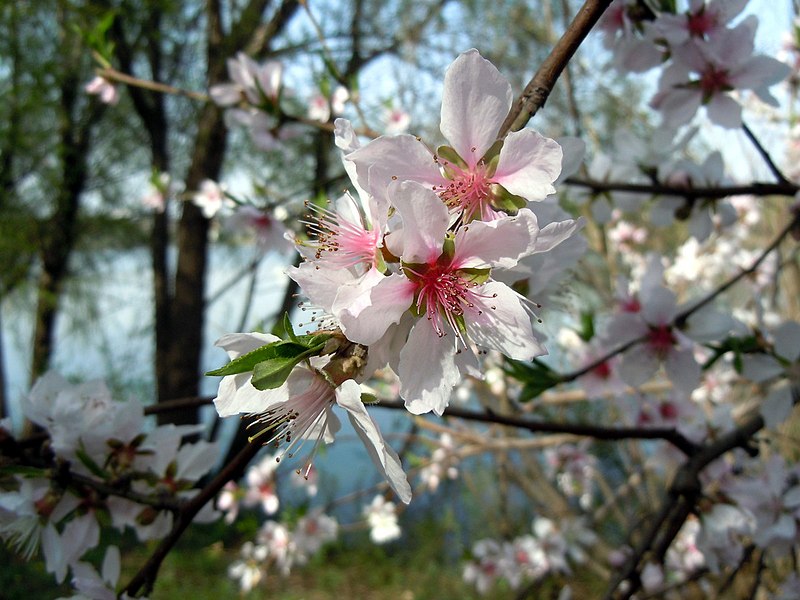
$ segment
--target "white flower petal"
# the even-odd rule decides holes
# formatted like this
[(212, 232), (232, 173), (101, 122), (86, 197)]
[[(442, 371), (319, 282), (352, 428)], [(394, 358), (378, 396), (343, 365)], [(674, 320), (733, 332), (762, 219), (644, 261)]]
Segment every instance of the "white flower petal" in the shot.
[(392, 187), (392, 202), (403, 220), (402, 251), (402, 260), (407, 263), (425, 263), (434, 262), (441, 255), (445, 236), (450, 220), (447, 208), (434, 192), (413, 181), (403, 181)]
[(657, 370), (659, 366), (659, 362), (658, 357), (640, 346), (636, 346), (623, 354), (623, 359), (619, 367), (618, 372), (620, 377), (624, 382), (633, 387), (638, 387), (650, 380)]
[(797, 361), (800, 356), (800, 324), (794, 321), (787, 321), (773, 331), (774, 347), (775, 353), (791, 362)]
[(355, 281), (355, 275), (345, 268), (327, 268), (319, 263), (305, 262), (296, 267), (289, 267), (286, 271), (287, 275), (299, 284), (304, 293), (311, 303), (327, 312), (333, 313), (333, 305), (341, 287)]
[(277, 336), (270, 334), (254, 332), (248, 333), (230, 333), (223, 336), (215, 342), (215, 346), (219, 347), (225, 350), (231, 359), (235, 359), (260, 347), (281, 340)]
[(492, 221), (474, 221), (458, 230), (455, 237), (455, 253), (452, 263), (455, 268), (486, 268), (495, 267), (510, 269), (518, 263), (519, 259), (532, 253), (536, 245), (539, 229), (536, 215), (528, 209), (521, 209), (517, 215), (501, 217)]
[(535, 357), (547, 354), (547, 350), (534, 338), (529, 315), (525, 310), (519, 296), (505, 284), (491, 280), (481, 288), (479, 293), (486, 297), (482, 306), (480, 315), (469, 314), (469, 318), (465, 315), (468, 338), (481, 347), (496, 350), (515, 360), (530, 360)]
[(568, 239), (585, 225), (585, 220), (581, 217), (576, 220), (571, 219), (549, 223), (540, 230), (531, 254), (548, 252), (563, 242)]
[(402, 275), (396, 274), (385, 276), (375, 269), (371, 269), (360, 281), (358, 285), (345, 285), (340, 288), (332, 309), (334, 315), (339, 319), (346, 337), (352, 341), (370, 346), (380, 339), (391, 325), (399, 322), (402, 316), (412, 304), (415, 284)]
[(389, 198), (389, 189), (394, 181), (415, 181), (425, 184), (430, 190), (435, 185), (442, 185), (447, 183), (428, 149), (416, 138), (410, 135), (401, 135), (397, 136), (382, 136), (355, 150), (345, 157), (345, 162), (353, 162), (356, 166), (358, 184), (382, 201)]
[(675, 388), (688, 394), (692, 392), (699, 384), (701, 373), (700, 365), (695, 361), (692, 350), (689, 348), (681, 350), (675, 349), (669, 352), (664, 361), (665, 370), (668, 377), (675, 387)]
[(528, 128), (508, 135), (500, 152), (498, 166), (492, 179), (514, 194), (532, 201), (538, 201), (555, 192), (553, 184), (561, 172), (563, 153), (557, 141), (545, 137)]
[(779, 362), (774, 358), (765, 354), (757, 353), (759, 354), (744, 354), (742, 357), (742, 375), (746, 378), (757, 383), (766, 381), (783, 373), (783, 368)]
[(499, 130), (511, 107), (513, 99), (511, 86), (494, 65), (482, 57), (477, 50), (472, 49), (460, 55), (450, 66), (445, 73), (441, 112), (441, 132), (456, 151), (470, 167), (474, 167), (496, 140)]
[(399, 458), (392, 448), (386, 444), (377, 425), (367, 411), (360, 398), (360, 387), (354, 380), (347, 380), (337, 388), (336, 395), (337, 403), (346, 410), (351, 423), (364, 444), (373, 462), (402, 501), (407, 504), (411, 501), (412, 492)]
[(441, 416), (448, 404), (452, 388), (461, 378), (455, 363), (455, 342), (450, 335), (440, 339), (429, 321), (421, 317), (412, 329), (400, 355), (398, 374), (400, 381), (400, 395), (404, 398), (407, 409), (413, 414), (422, 414), (432, 411)]
[(790, 385), (784, 384), (772, 391), (763, 402), (760, 407), (760, 414), (764, 420), (766, 427), (772, 429), (780, 425), (788, 418), (792, 411), (793, 407), (793, 402)]

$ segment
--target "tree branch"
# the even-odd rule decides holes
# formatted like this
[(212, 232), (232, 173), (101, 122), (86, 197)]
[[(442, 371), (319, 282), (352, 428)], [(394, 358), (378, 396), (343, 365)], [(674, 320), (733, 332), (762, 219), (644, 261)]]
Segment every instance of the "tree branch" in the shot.
[(512, 108), (501, 127), (497, 137), (503, 139), (509, 132), (521, 130), (525, 125), (545, 103), (558, 78), (580, 45), (611, 3), (611, 0), (586, 0), (583, 6), (542, 64)]
[(611, 192), (615, 191), (655, 195), (675, 196), (690, 199), (717, 199), (735, 195), (743, 195), (766, 196), (779, 195), (792, 197), (800, 190), (800, 186), (787, 181), (783, 183), (755, 183), (744, 185), (705, 187), (680, 187), (663, 184), (641, 184), (621, 182), (603, 181), (575, 178), (569, 178), (564, 181), (565, 184), (588, 188), (594, 193)]
[(252, 443), (246, 445), (236, 457), (222, 469), (218, 475), (195, 496), (183, 504), (176, 517), (171, 531), (160, 543), (148, 560), (125, 588), (124, 591), (131, 596), (135, 596), (143, 589), (146, 594), (150, 594), (156, 579), (160, 567), (164, 559), (177, 542), (185, 530), (204, 506), (215, 497), (227, 482), (239, 476), (246, 466), (261, 449), (261, 445)]

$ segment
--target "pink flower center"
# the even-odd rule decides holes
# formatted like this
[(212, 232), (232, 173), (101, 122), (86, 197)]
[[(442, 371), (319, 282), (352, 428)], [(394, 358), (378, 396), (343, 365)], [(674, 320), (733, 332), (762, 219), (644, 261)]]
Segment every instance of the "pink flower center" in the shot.
[(708, 65), (706, 69), (701, 76), (699, 84), (704, 96), (712, 96), (717, 93), (726, 91), (732, 88), (728, 78), (728, 71), (724, 69), (719, 69), (712, 65)]
[(697, 13), (689, 15), (688, 18), (687, 28), (691, 36), (696, 37), (705, 37), (711, 33), (717, 26), (717, 20), (715, 15), (707, 11), (703, 8)]
[(597, 377), (601, 379), (606, 380), (610, 378), (612, 371), (608, 361), (604, 361), (592, 369), (591, 373)]
[(378, 261), (377, 250), (381, 240), (381, 234), (379, 230), (371, 229), (363, 222), (355, 223), (350, 221), (342, 216), (337, 212), (312, 206), (312, 210), (319, 213), (311, 217), (311, 221), (305, 221), (309, 233), (317, 238), (311, 245), (316, 248), (315, 259), (322, 261), (335, 268), (347, 268), (358, 265), (376, 266)]
[(272, 219), (267, 215), (263, 213), (260, 213), (252, 219), (253, 226), (258, 229), (267, 229), (271, 228), (272, 224)]
[(449, 265), (434, 263), (418, 272), (406, 267), (417, 283), (416, 298), (416, 307), (419, 312), (425, 311), (427, 318), (431, 323), (439, 337), (445, 336), (444, 323), (448, 323), (456, 333), (460, 336), (459, 320), (467, 310), (471, 310), (478, 314), (482, 314), (483, 299), (496, 297), (496, 294), (489, 296), (481, 294), (475, 290), (480, 284), (467, 280)]
[(632, 297), (622, 300), (620, 307), (623, 312), (630, 313), (637, 313), (641, 311), (641, 305), (639, 299), (635, 296), (630, 296)]
[(664, 420), (671, 421), (677, 419), (678, 415), (678, 408), (674, 403), (670, 402), (662, 402), (659, 407), (659, 411), (661, 416)]
[(665, 325), (655, 327), (651, 327), (647, 337), (647, 343), (651, 350), (657, 355), (662, 358), (668, 354), (670, 350), (674, 347), (676, 340), (672, 332), (672, 327)]
[(447, 165), (448, 169), (452, 171), (452, 177), (447, 185), (434, 186), (434, 190), (448, 207), (449, 209), (463, 211), (467, 221), (476, 218), (490, 218), (491, 213), (487, 213), (492, 196), (490, 187), (493, 182), (488, 175), (486, 165), (480, 161), (474, 168), (464, 170), (452, 164)]

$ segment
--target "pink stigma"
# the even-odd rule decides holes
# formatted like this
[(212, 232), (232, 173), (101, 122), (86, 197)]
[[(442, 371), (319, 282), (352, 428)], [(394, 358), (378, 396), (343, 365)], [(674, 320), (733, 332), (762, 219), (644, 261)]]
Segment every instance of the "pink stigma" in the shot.
[(654, 353), (663, 359), (674, 346), (677, 341), (672, 332), (672, 327), (665, 325), (655, 327), (651, 327), (647, 337), (647, 343)]
[(447, 185), (434, 186), (434, 190), (450, 210), (461, 210), (468, 221), (474, 218), (491, 218), (492, 213), (488, 212), (492, 195), (490, 186), (493, 182), (489, 176), (485, 164), (482, 160), (471, 169), (464, 170), (455, 165), (447, 163), (447, 167), (452, 173), (452, 177)]
[(416, 298), (416, 305), (418, 312), (424, 309), (428, 319), (439, 337), (445, 336), (444, 323), (448, 323), (460, 338), (460, 333), (458, 321), (468, 310), (478, 314), (482, 314), (483, 299), (496, 297), (481, 294), (475, 291), (479, 284), (466, 280), (455, 270), (449, 265), (435, 263), (429, 266), (422, 272), (410, 271), (415, 277), (417, 285)]
[(592, 369), (591, 372), (592, 374), (601, 379), (605, 380), (609, 379), (612, 373), (611, 367), (608, 362), (609, 361), (604, 361)]
[(691, 36), (703, 38), (709, 35), (717, 26), (715, 15), (707, 11), (703, 8), (697, 13), (689, 15), (687, 27)]
[(701, 76), (699, 83), (701, 89), (705, 96), (711, 96), (719, 92), (725, 91), (732, 88), (728, 78), (728, 71), (723, 69), (718, 69), (712, 65), (708, 65), (706, 69)]

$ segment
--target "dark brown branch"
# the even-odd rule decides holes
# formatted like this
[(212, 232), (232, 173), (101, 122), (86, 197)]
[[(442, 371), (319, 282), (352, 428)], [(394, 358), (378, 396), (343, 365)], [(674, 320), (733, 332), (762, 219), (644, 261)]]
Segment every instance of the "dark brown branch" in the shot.
[(602, 181), (574, 178), (569, 178), (563, 183), (591, 189), (593, 193), (614, 192), (627, 192), (654, 195), (676, 196), (691, 199), (717, 199), (735, 195), (771, 196), (776, 195), (793, 197), (800, 190), (800, 186), (790, 182), (780, 183), (755, 183), (744, 185), (704, 187), (694, 187), (690, 188), (673, 186), (662, 184), (641, 184), (621, 182)]
[(743, 121), (742, 128), (746, 136), (754, 146), (759, 154), (767, 165), (771, 172), (780, 183), (785, 184), (790, 184), (789, 180), (786, 178), (778, 167), (774, 162), (769, 154), (748, 126)]
[(523, 128), (526, 124), (546, 102), (558, 78), (580, 45), (611, 3), (611, 0), (587, 0), (577, 14), (567, 29), (526, 87), (522, 94), (515, 103), (499, 131), (498, 138), (503, 138), (511, 131), (517, 131)]
[[(699, 476), (702, 470), (712, 462), (726, 453), (736, 448), (748, 446), (754, 435), (764, 427), (764, 419), (759, 415), (754, 415), (737, 427), (696, 451), (677, 472), (656, 515), (651, 521), (651, 526), (622, 570), (613, 581), (606, 596), (607, 600), (617, 597), (627, 599), (634, 595), (641, 585), (638, 575), (640, 565), (653, 548), (656, 555), (665, 553), (687, 516), (694, 510), (701, 491)], [(616, 597), (615, 592), (622, 582), (627, 580), (630, 585)], [(654, 547), (658, 533), (664, 531), (656, 547)]]
[[(698, 451), (698, 447), (675, 429), (671, 428), (609, 427), (579, 424), (539, 421), (491, 412), (479, 412), (452, 406), (445, 409), (444, 416), (453, 417), (476, 422), (509, 426), (527, 430), (533, 433), (555, 433), (570, 434), (604, 440), (641, 439), (664, 440), (669, 442), (689, 457)], [(382, 401), (373, 406), (392, 409), (405, 409), (404, 403), (400, 401)]]
[[(115, 496), (127, 499), (140, 504), (151, 507), (158, 510), (164, 510), (172, 512), (174, 514), (178, 513), (182, 505), (181, 501), (168, 497), (158, 497), (140, 493), (130, 489), (123, 489), (99, 480), (70, 471), (69, 470), (65, 476), (68, 482), (93, 489), (104, 496)], [(64, 472), (59, 472), (60, 476)]]
[(136, 596), (143, 588), (145, 594), (150, 594), (162, 562), (177, 542), (185, 530), (204, 506), (215, 497), (227, 482), (239, 476), (247, 465), (261, 449), (260, 444), (247, 444), (237, 456), (221, 470), (218, 475), (195, 496), (184, 504), (176, 517), (171, 531), (161, 542), (145, 564), (132, 579), (124, 591), (131, 596)]

